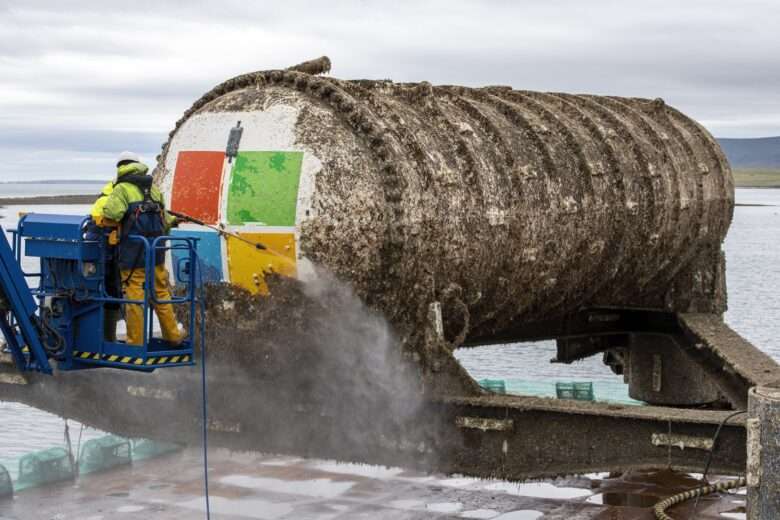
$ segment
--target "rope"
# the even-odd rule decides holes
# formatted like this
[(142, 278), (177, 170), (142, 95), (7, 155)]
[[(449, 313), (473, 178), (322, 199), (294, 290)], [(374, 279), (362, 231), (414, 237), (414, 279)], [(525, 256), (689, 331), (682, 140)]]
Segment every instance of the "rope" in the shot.
[(72, 468), (74, 467), (75, 461), (73, 453), (69, 425), (67, 417), (64, 422), (65, 423), (64, 428), (64, 432), (65, 442), (67, 446), (68, 450), (68, 458)]
[(713, 446), (708, 455), (708, 457), (703, 473), (702, 479), (706, 482), (706, 477), (712, 462), (714, 453), (716, 449), (718, 439), (722, 429), (729, 420), (739, 415), (747, 413), (744, 409), (740, 411), (737, 411), (729, 415), (722, 420), (717, 429), (713, 438)]
[(441, 301), (446, 302), (450, 301), (460, 310), (463, 321), (463, 325), (460, 331), (451, 342), (449, 346), (450, 350), (454, 350), (460, 346), (465, 340), (470, 329), (470, 313), (468, 307), (460, 297), (463, 291), (462, 287), (458, 284), (452, 283), (442, 292)]
[(712, 493), (725, 491), (746, 486), (746, 479), (743, 477), (732, 480), (719, 482), (713, 485), (709, 485), (687, 491), (667, 498), (658, 503), (654, 507), (654, 512), (657, 520), (676, 520), (665, 513), (667, 509), (682, 502), (698, 497), (704, 496)]
[(80, 450), (82, 438), (82, 435), (85, 427), (83, 423), (81, 423), (77, 444), (76, 455), (76, 474), (78, 475), (79, 471), (80, 457)]

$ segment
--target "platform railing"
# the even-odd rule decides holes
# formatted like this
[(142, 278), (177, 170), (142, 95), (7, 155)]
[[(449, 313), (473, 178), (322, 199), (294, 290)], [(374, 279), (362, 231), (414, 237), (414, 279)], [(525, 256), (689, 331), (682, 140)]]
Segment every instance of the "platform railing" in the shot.
[[(178, 305), (189, 304), (188, 337), (195, 338), (195, 318), (197, 310), (197, 245), (198, 237), (171, 236), (167, 235), (154, 238), (151, 242), (148, 238), (138, 235), (128, 235), (128, 239), (142, 243), (144, 250), (144, 300), (137, 300), (123, 297), (119, 298), (113, 297), (106, 293), (104, 284), (101, 284), (103, 295), (93, 300), (105, 303), (116, 303), (124, 305), (142, 305), (144, 318), (143, 331), (143, 345), (133, 348), (143, 347), (143, 354), (148, 355), (154, 334), (154, 306), (166, 304)], [(189, 267), (186, 280), (182, 280), (187, 288), (184, 296), (174, 296), (167, 300), (158, 299), (156, 295), (155, 264), (156, 253), (161, 250), (166, 252), (171, 251), (186, 251)], [(164, 354), (168, 352), (154, 349), (154, 354)], [(174, 353), (174, 349), (169, 352)]]

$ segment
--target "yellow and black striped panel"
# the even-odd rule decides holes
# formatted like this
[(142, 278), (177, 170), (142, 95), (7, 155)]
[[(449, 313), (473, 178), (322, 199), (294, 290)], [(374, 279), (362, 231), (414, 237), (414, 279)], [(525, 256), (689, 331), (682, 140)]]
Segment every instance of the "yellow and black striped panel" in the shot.
[(168, 364), (179, 364), (189, 363), (191, 359), (191, 355), (162, 356), (158, 357), (149, 357), (145, 359), (141, 357), (136, 357), (113, 355), (85, 352), (74, 351), (74, 357), (83, 360), (92, 360), (110, 362), (138, 366), (152, 366)]

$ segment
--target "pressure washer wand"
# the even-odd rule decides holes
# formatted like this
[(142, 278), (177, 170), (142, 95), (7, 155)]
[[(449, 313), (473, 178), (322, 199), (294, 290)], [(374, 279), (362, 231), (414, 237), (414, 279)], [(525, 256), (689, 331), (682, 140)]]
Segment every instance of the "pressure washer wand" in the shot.
[(219, 226), (208, 224), (194, 217), (178, 212), (170, 210), (165, 210), (170, 214), (178, 218), (191, 223), (197, 225), (211, 229), (224, 236), (228, 236), (250, 245), (256, 249), (264, 251), (278, 257), (282, 261), (288, 265), (295, 266), (294, 261), (287, 256), (259, 242), (254, 242), (236, 233), (228, 231)]
[(200, 220), (185, 214), (177, 212), (168, 209), (167, 212), (176, 217), (191, 223), (211, 229), (222, 235), (229, 236), (246, 243), (260, 250), (269, 250), (266, 246), (258, 242), (253, 242), (236, 233), (230, 232), (218, 226), (208, 224)]

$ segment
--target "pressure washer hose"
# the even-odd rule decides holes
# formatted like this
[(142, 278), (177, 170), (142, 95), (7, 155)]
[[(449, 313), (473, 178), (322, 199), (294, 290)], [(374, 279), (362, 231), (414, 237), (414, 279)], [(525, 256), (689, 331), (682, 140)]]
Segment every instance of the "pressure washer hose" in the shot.
[(746, 487), (746, 477), (739, 478), (697, 488), (669, 497), (661, 501), (654, 506), (654, 512), (657, 520), (676, 520), (665, 513), (668, 508), (688, 500), (698, 497), (742, 487)]

